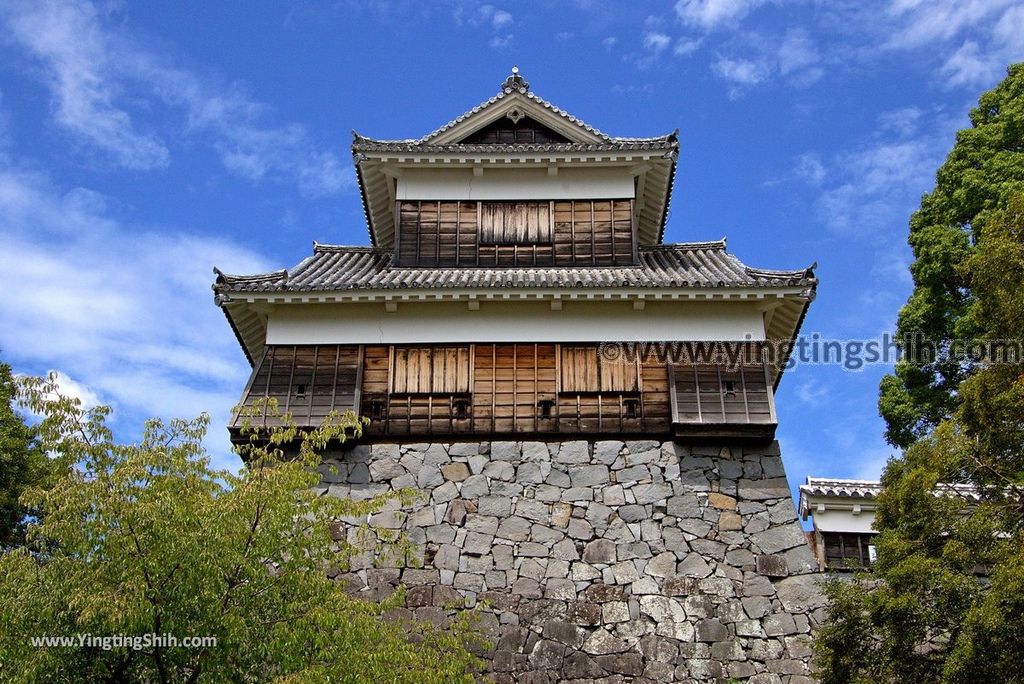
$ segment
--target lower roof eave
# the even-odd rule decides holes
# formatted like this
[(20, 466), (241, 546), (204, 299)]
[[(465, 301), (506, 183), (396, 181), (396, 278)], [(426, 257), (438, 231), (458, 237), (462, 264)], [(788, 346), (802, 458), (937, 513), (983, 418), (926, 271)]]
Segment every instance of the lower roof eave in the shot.
[[(380, 303), (391, 306), (403, 303), (423, 303), (511, 301), (564, 302), (633, 302), (635, 306), (653, 302), (760, 302), (783, 301), (800, 306), (799, 318), (790, 338), (795, 342), (815, 289), (806, 285), (734, 288), (645, 288), (585, 289), (575, 288), (530, 290), (521, 288), (497, 290), (450, 289), (364, 290), (273, 292), (218, 292), (218, 301), (250, 364), (262, 350), (265, 342), (265, 318), (262, 335), (250, 325), (243, 331), (235, 317), (249, 305), (284, 304), (355, 304)], [(785, 369), (786, 359), (782, 359), (774, 375), (773, 390), (777, 388)]]
[(572, 286), (560, 288), (538, 288), (520, 287), (479, 289), (467, 288), (415, 288), (331, 290), (257, 291), (225, 291), (221, 294), (235, 302), (283, 304), (334, 303), (432, 302), (493, 301), (550, 301), (555, 300), (578, 301), (756, 301), (807, 297), (807, 285), (794, 286), (664, 288), (583, 288)]

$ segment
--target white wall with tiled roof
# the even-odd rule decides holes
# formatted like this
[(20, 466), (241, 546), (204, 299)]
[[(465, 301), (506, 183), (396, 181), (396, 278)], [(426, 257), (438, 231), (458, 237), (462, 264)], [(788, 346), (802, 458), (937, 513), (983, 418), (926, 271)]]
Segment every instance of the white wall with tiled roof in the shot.
[(484, 301), (474, 311), (464, 302), (414, 302), (398, 304), (396, 311), (387, 314), (381, 304), (292, 304), (268, 309), (267, 344), (329, 344), (519, 342), (565, 342), (678, 340), (741, 341), (766, 339), (762, 314), (755, 302), (648, 302), (640, 311), (630, 302), (563, 302), (560, 309), (552, 309), (550, 302)]
[(482, 169), (476, 173), (472, 168), (455, 169), (404, 169), (397, 181), (396, 197), (400, 200), (554, 200), (629, 199), (635, 196), (634, 174), (627, 166), (598, 168), (553, 168), (554, 172), (542, 167), (515, 169)]

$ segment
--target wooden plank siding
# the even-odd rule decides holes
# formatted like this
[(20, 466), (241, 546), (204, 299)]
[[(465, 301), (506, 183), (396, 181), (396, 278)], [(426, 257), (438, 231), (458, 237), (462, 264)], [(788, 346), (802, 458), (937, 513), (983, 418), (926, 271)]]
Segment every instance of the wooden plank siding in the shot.
[(480, 239), (481, 244), (506, 245), (545, 245), (553, 242), (553, 221), (551, 207), (552, 202), (483, 202), (481, 206)]
[(633, 223), (633, 199), (613, 200), (524, 201), (520, 202), (458, 201), (397, 201), (398, 229), (396, 265), (418, 267), (441, 266), (505, 267), (516, 266), (626, 266), (635, 264), (636, 256)]
[[(353, 409), (372, 420), (364, 432), (367, 439), (414, 439), (438, 436), (543, 435), (648, 435), (707, 438), (771, 439), (776, 420), (768, 368), (751, 353), (740, 367), (702, 363), (668, 363), (651, 349), (641, 358), (603, 358), (597, 344), (518, 343), (514, 344), (270, 346), (254, 370), (243, 398), (243, 404), (264, 396), (276, 397), (282, 410), (289, 411), (300, 426), (315, 426), (333, 409), (340, 412)], [(236, 434), (239, 424), (235, 421), (230, 425)]]
[[(276, 400), (280, 413), (290, 413), (298, 425), (318, 425), (333, 409), (342, 412), (356, 408), (357, 379), (360, 374), (360, 347), (332, 345), (273, 345), (267, 347), (264, 355), (254, 369), (241, 404), (250, 404), (253, 399), (266, 397)], [(265, 410), (260, 417), (253, 419), (253, 423), (264, 427), (278, 425), (281, 421), (268, 416)], [(241, 426), (240, 420), (236, 415), (229, 427), (235, 430)]]
[(399, 347), (394, 350), (391, 374), (391, 394), (441, 394), (468, 393), (470, 389), (470, 346), (439, 346)]

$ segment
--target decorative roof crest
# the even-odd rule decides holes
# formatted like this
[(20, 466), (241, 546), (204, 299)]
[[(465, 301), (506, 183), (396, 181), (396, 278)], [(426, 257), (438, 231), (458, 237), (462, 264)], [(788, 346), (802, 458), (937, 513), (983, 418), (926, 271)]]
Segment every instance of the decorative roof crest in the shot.
[(513, 66), (510, 74), (502, 84), (502, 91), (509, 94), (513, 92), (518, 92), (524, 94), (529, 93), (530, 84), (520, 75), (518, 66)]

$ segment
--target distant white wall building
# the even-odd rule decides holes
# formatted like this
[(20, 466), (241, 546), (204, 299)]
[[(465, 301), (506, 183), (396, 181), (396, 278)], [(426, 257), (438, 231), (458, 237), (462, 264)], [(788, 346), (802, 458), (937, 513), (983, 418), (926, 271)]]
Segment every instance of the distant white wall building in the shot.
[(813, 548), (822, 569), (837, 570), (849, 570), (867, 568), (875, 559), (873, 522), (877, 506), (876, 499), (882, 488), (879, 481), (808, 477), (805, 484), (800, 486), (799, 509), (801, 517), (805, 522), (810, 516), (813, 522)]

